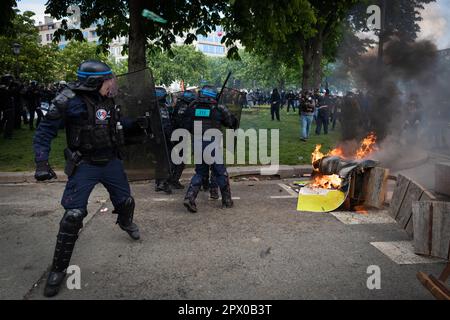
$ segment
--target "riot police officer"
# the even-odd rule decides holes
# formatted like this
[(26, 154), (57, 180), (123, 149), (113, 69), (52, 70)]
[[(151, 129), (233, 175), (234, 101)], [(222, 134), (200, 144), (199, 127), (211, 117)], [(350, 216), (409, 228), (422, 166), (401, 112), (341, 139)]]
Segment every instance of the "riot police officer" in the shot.
[[(159, 107), (162, 125), (162, 128), (164, 133), (166, 145), (170, 157), (171, 146), (171, 142), (170, 140), (173, 129), (171, 119), (168, 103), (167, 105), (167, 90), (163, 87), (155, 87), (155, 92)], [(169, 182), (170, 177), (165, 178), (160, 178), (155, 180), (156, 185), (155, 186), (155, 191), (160, 192), (158, 191), (163, 191), (168, 194), (171, 194), (172, 192)]]
[[(204, 86), (200, 91), (197, 99), (192, 104), (193, 113), (192, 120), (200, 122), (202, 126), (202, 137), (207, 129), (219, 129), (223, 126), (235, 129), (238, 127), (238, 121), (230, 111), (224, 106), (218, 104), (218, 94), (215, 88), (208, 86)], [(184, 205), (190, 212), (198, 212), (195, 201), (202, 184), (204, 177), (208, 176), (208, 172), (211, 166), (212, 175), (220, 189), (222, 197), (222, 206), (228, 208), (233, 206), (228, 175), (225, 165), (221, 163), (214, 162), (210, 164), (205, 163), (205, 159), (200, 163), (195, 165), (195, 172), (185, 196)], [(202, 155), (204, 150), (210, 143), (214, 143), (214, 141), (208, 142), (202, 140)], [(199, 137), (194, 136), (194, 139), (198, 139)]]
[(42, 93), (37, 81), (33, 80), (28, 87), (26, 91), (26, 95), (27, 105), (30, 117), (29, 121), (29, 126), (30, 130), (34, 130), (34, 118), (36, 112), (37, 116), (36, 127), (38, 127), (42, 118), (43, 118), (43, 113), (40, 107)]
[[(196, 98), (196, 93), (190, 90), (186, 90), (181, 93), (176, 102), (173, 110), (172, 121), (173, 129), (183, 129), (187, 130), (192, 133), (193, 132), (192, 123), (191, 104)], [(185, 187), (179, 181), (185, 166), (184, 161), (180, 164), (173, 164), (172, 169), (172, 174), (169, 180), (169, 182), (174, 188), (178, 189), (182, 189)]]
[(6, 139), (11, 139), (13, 134), (15, 115), (15, 105), (13, 89), (13, 83), (14, 79), (12, 75), (6, 74), (1, 77), (0, 82), (0, 131), (3, 131), (4, 137)]
[(108, 191), (114, 207), (113, 213), (117, 214), (117, 225), (136, 241), (140, 238), (139, 230), (133, 219), (135, 203), (130, 193), (130, 187), (119, 154), (119, 148), (123, 140), (123, 128), (113, 98), (117, 90), (116, 79), (110, 67), (101, 61), (89, 60), (80, 64), (77, 71), (78, 81), (69, 85), (59, 92), (50, 105), (49, 110), (41, 124), (37, 129), (34, 137), (33, 144), (35, 154), (36, 168), (35, 178), (39, 181), (47, 180), (57, 177), (48, 162), (51, 142), (56, 135), (61, 124), (65, 124), (67, 140), (67, 147), (64, 152), (66, 160), (65, 173), (69, 176), (61, 202), (65, 212), (61, 220), (53, 261), (44, 292), (45, 296), (49, 297), (57, 294), (65, 276), (79, 231), (83, 226), (83, 220), (87, 214), (87, 205), (90, 194), (97, 183), (102, 183)]

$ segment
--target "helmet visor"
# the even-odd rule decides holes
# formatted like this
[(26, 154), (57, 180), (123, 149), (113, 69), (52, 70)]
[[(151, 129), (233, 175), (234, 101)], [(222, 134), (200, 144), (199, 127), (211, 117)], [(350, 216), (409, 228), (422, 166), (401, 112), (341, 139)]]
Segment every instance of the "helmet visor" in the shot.
[(111, 75), (107, 77), (109, 78), (104, 80), (102, 85), (99, 90), (99, 92), (102, 96), (109, 97), (115, 97), (118, 93), (118, 88), (117, 79), (114, 74)]

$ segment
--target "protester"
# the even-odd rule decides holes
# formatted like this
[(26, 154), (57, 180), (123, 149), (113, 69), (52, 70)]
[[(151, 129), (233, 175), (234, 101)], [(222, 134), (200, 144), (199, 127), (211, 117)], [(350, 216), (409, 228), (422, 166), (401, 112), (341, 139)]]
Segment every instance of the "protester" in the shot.
[(316, 107), (316, 102), (313, 95), (309, 94), (310, 93), (305, 92), (302, 96), (300, 104), (300, 108), (301, 130), (302, 128), (301, 135), (301, 141), (306, 142), (309, 137), (309, 135), (314, 116), (315, 111)]
[(279, 93), (277, 88), (274, 88), (270, 99), (271, 105), (271, 117), (273, 122), (275, 117), (276, 116), (277, 121), (280, 121), (280, 109), (281, 97)]

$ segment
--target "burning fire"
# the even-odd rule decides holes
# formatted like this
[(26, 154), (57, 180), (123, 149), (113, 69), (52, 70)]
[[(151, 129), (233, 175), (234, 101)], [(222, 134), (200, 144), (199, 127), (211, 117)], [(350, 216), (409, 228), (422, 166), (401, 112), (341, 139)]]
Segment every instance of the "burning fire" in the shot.
[(359, 160), (365, 158), (372, 153), (372, 152), (377, 150), (375, 144), (377, 140), (377, 138), (375, 134), (374, 133), (370, 133), (367, 137), (363, 139), (359, 148), (356, 152), (356, 156), (355, 158)]
[[(367, 157), (373, 152), (377, 150), (376, 145), (375, 146), (377, 139), (375, 133), (371, 133), (363, 139), (360, 145), (355, 154), (352, 158), (359, 160), (363, 159)], [(341, 186), (342, 180), (338, 175), (334, 174), (335, 175), (316, 175), (314, 179), (310, 185), (313, 187), (328, 189), (336, 189)], [(320, 145), (316, 145), (314, 152), (312, 154), (312, 164), (326, 156), (337, 156), (343, 158), (350, 158), (345, 156), (342, 148), (338, 147), (332, 150), (325, 154), (320, 151), (322, 145), (318, 144)], [(319, 169), (314, 168), (315, 172)]]
[(311, 187), (329, 189), (337, 189), (341, 186), (342, 180), (338, 175), (334, 174), (335, 175), (318, 175), (314, 177), (314, 179), (310, 185)]

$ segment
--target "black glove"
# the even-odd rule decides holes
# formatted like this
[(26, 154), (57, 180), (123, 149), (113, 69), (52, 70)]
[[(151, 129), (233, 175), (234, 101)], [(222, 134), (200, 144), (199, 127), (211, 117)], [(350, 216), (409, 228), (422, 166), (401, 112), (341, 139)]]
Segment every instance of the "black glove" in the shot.
[(35, 179), (38, 181), (43, 181), (47, 180), (56, 179), (57, 177), (55, 173), (50, 166), (48, 162), (49, 161), (40, 161), (36, 163)]

